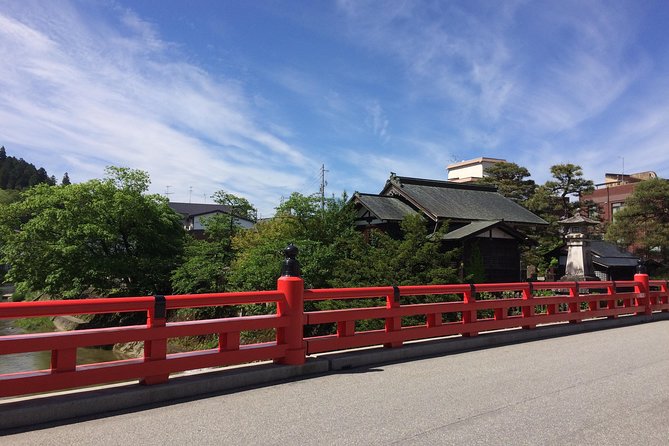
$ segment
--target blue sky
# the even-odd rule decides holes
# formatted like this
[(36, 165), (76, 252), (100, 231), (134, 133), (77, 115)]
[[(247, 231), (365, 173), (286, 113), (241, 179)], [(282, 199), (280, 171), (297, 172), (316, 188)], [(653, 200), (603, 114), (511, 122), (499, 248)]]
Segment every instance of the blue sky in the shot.
[(390, 173), (445, 180), (447, 163), (482, 156), (503, 158), (527, 167), (537, 183), (546, 181), (552, 164), (570, 162), (583, 166), (586, 176), (601, 183), (605, 172), (630, 172), (650, 170), (669, 178), (669, 3), (665, 1), (366, 1), (178, 1), (148, 0), (30, 1), (0, 0), (0, 142), (10, 154), (44, 167), (59, 179), (66, 170), (74, 182), (102, 177), (105, 165), (118, 165), (147, 170), (152, 177), (152, 192), (164, 193), (168, 186), (173, 201), (211, 202), (210, 195), (221, 189), (246, 197), (267, 217), (290, 192), (318, 193), (320, 166), (326, 165), (327, 194), (379, 191)]

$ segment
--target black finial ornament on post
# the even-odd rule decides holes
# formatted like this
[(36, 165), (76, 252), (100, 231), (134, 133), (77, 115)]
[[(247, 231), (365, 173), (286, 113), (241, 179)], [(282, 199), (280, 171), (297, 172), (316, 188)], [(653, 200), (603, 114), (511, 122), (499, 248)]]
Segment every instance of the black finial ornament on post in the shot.
[(647, 270), (642, 260), (640, 259), (637, 261), (636, 274), (647, 274)]
[(282, 265), (281, 276), (296, 277), (301, 277), (300, 264), (296, 258), (299, 251), (297, 247), (293, 243), (289, 243), (287, 247), (284, 250), (285, 259)]

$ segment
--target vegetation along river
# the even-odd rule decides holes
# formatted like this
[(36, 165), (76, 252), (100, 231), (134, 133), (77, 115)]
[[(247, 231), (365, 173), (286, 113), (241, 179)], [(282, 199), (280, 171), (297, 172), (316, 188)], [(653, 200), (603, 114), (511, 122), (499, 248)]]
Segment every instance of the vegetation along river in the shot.
[[(0, 374), (25, 371), (40, 370), (50, 368), (51, 351), (41, 351), (27, 353), (4, 355), (0, 355)], [(111, 361), (117, 359), (114, 353), (110, 350), (95, 348), (79, 348), (77, 354), (77, 363), (82, 364)], [(24, 333), (23, 329), (15, 325), (12, 320), (0, 320), (0, 336), (13, 335)]]

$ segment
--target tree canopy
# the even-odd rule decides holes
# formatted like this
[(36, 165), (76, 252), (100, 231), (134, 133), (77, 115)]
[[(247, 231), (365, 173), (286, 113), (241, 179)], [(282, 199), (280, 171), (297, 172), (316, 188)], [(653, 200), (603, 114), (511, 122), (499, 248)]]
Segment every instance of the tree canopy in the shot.
[(516, 163), (504, 162), (500, 162), (494, 164), (486, 169), (486, 176), (479, 181), (479, 184), (490, 185), (496, 186), (500, 194), (518, 203), (523, 203), (529, 199), (534, 193), (536, 186), (535, 182), (529, 178), (530, 174), (527, 168), (520, 166)]
[(256, 210), (248, 200), (221, 190), (216, 192), (213, 197), (216, 202), (227, 206), (230, 213), (220, 213), (205, 219), (203, 223), (205, 230), (205, 239), (197, 239), (188, 237), (185, 247), (184, 262), (176, 268), (172, 275), (172, 284), (175, 293), (218, 292), (229, 291), (229, 282), (230, 266), (236, 255), (236, 251), (232, 245), (232, 240), (243, 230), (237, 223), (237, 217), (255, 220)]
[(170, 209), (165, 199), (157, 195), (146, 195), (150, 177), (144, 172), (125, 168), (109, 167), (105, 179), (64, 186), (38, 185), (24, 192), (22, 200), (0, 208), (0, 232), (3, 260), (12, 266), (7, 277), (20, 289), (42, 293), (55, 297), (69, 298), (93, 295), (139, 295), (170, 292), (170, 273), (179, 262), (182, 254), (184, 234), (179, 215)]
[(560, 164), (551, 166), (550, 170), (554, 180), (548, 181), (542, 186), (553, 194), (552, 195), (559, 198), (558, 202), (562, 208), (562, 217), (567, 218), (573, 215), (574, 210), (579, 206), (578, 202), (572, 203), (569, 199), (570, 195), (580, 196), (580, 195), (592, 192), (594, 188), (593, 182), (584, 178), (581, 166), (569, 163), (565, 164)]
[(571, 201), (570, 196), (575, 195), (579, 196), (593, 190), (593, 182), (584, 178), (581, 166), (568, 163), (553, 165), (550, 169), (553, 179), (535, 188), (534, 193), (524, 204), (529, 210), (535, 213), (549, 223), (549, 225), (528, 231), (530, 236), (537, 242), (538, 246), (526, 252), (524, 256), (526, 263), (543, 266), (546, 260), (544, 256), (564, 243), (558, 222), (566, 217), (574, 216), (580, 204), (577, 200)]
[(42, 184), (55, 185), (55, 178), (49, 176), (47, 172), (44, 168), (37, 168), (31, 163), (26, 162), (22, 159), (18, 159), (12, 156), (7, 156), (5, 147), (3, 145), (0, 149), (0, 189), (15, 189), (20, 190), (28, 188), (38, 184)]
[(624, 207), (616, 214), (613, 223), (609, 225), (605, 237), (609, 241), (616, 243), (625, 248), (632, 246), (636, 252), (644, 258), (653, 258), (665, 262), (669, 262), (669, 181), (662, 179), (650, 179), (637, 184), (633, 193), (626, 199)]

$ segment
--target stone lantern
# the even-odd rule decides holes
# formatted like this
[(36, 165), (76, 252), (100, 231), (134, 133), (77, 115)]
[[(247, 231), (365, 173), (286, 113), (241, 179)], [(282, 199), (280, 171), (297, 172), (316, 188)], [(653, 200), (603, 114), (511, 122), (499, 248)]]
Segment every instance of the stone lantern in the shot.
[(596, 281), (601, 279), (595, 276), (590, 245), (590, 241), (588, 237), (589, 227), (598, 226), (599, 222), (577, 214), (576, 216), (559, 221), (558, 223), (566, 228), (566, 239), (568, 251), (565, 271), (565, 275), (559, 280), (566, 281)]

